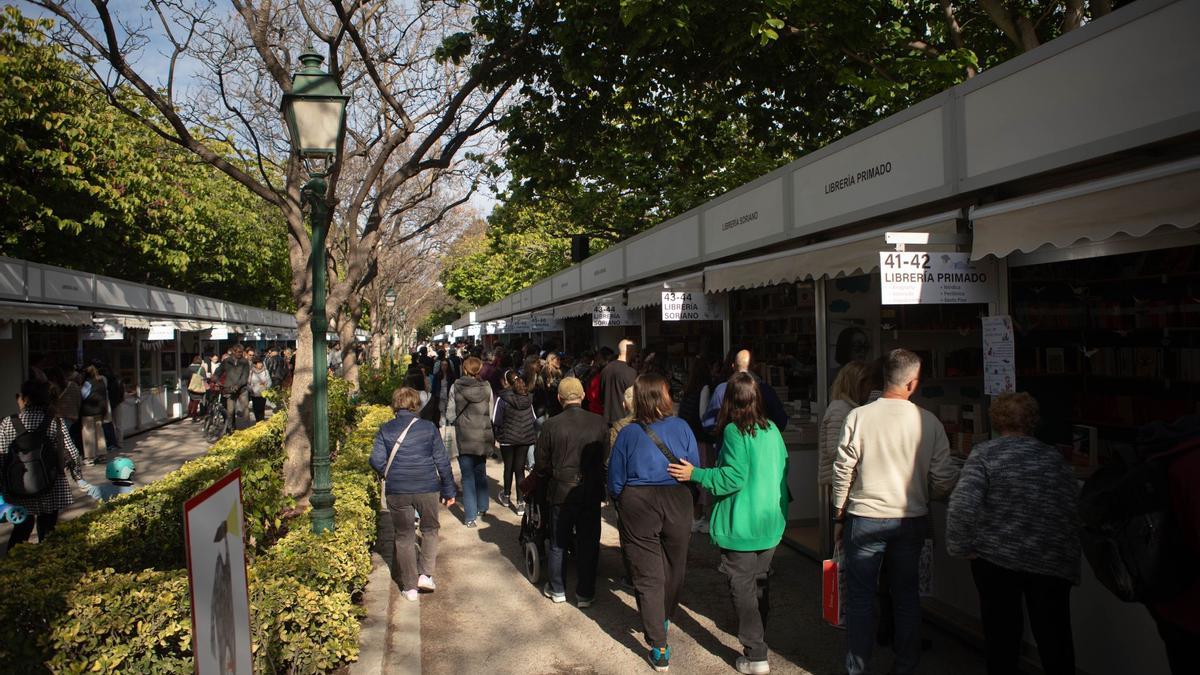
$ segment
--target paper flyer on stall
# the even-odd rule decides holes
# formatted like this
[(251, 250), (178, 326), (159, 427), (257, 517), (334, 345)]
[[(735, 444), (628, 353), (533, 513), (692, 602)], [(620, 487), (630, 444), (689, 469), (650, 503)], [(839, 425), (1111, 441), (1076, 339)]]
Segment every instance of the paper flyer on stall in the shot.
[(1014, 337), (1011, 317), (1005, 315), (982, 317), (982, 323), (984, 362), (985, 395), (994, 395), (1015, 392), (1015, 356)]

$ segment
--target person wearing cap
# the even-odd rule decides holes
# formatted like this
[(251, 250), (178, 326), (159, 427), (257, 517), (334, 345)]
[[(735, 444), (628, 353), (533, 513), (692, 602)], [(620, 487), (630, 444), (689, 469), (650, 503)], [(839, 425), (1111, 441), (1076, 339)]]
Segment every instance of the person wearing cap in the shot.
[(604, 495), (603, 463), (609, 428), (603, 417), (582, 409), (583, 385), (577, 378), (568, 377), (561, 380), (558, 387), (558, 398), (564, 411), (546, 421), (537, 439), (533, 472), (548, 481), (548, 500), (551, 506), (548, 566), (549, 580), (542, 593), (556, 603), (566, 602), (566, 596), (563, 572), (563, 558), (574, 534), (575, 540), (574, 552), (577, 572), (576, 595), (577, 607), (590, 607), (594, 599), (601, 529), (601, 505)]

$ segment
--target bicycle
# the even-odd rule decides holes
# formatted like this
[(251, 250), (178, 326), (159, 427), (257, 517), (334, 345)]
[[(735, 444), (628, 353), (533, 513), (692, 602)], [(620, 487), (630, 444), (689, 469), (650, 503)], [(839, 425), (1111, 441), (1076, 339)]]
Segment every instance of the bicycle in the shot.
[(210, 387), (208, 399), (204, 416), (204, 425), (203, 430), (204, 436), (208, 442), (215, 443), (225, 434), (227, 422), (226, 401), (227, 396), (217, 387)]

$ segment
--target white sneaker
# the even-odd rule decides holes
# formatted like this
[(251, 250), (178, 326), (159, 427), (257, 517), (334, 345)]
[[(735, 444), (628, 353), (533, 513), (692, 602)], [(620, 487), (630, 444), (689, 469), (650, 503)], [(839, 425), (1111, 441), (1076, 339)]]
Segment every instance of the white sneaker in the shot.
[(434, 581), (430, 576), (424, 575), (420, 575), (417, 584), (418, 590), (432, 592), (436, 590), (436, 585)]
[(770, 671), (768, 661), (764, 660), (760, 661), (752, 661), (742, 656), (737, 658), (735, 665), (738, 672), (747, 675), (767, 675)]
[(707, 519), (702, 517), (694, 520), (691, 527), (691, 531), (694, 533), (709, 533), (709, 524)]
[(419, 593), (417, 589), (410, 589), (408, 590), (402, 591), (402, 595), (406, 600), (414, 602), (418, 600), (419, 596)]
[(703, 520), (699, 526), (698, 533), (704, 534), (708, 534), (710, 531), (710, 525), (708, 520)]

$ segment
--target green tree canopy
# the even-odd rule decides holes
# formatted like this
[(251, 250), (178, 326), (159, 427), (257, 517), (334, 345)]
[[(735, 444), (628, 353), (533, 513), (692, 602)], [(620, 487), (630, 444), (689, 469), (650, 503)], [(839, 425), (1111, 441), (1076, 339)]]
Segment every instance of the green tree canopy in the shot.
[(289, 268), (283, 219), (237, 183), (132, 121), (82, 85), (80, 67), (62, 57), (61, 50), (46, 39), (47, 22), (25, 18), (13, 7), (0, 14), (0, 80), (8, 83), (0, 98), (0, 202), (4, 203), (0, 254), (73, 268), (259, 306), (290, 307)]
[[(593, 251), (646, 229), (951, 86), (1110, 11), (1116, 3), (1075, 0), (987, 0), (960, 4), (947, 1), (867, 0), (860, 2), (781, 0), (621, 0), (617, 2), (561, 0), (556, 19), (534, 34), (528, 51), (533, 73), (501, 125), (507, 140), (502, 169), (512, 177), (503, 199), (511, 211), (537, 213), (538, 217), (514, 218), (503, 213), (491, 220), (490, 245), (453, 264), (464, 276), (450, 293), (464, 299), (498, 297), (540, 277), (513, 279), (524, 271), (491, 272), (545, 222), (557, 219), (556, 231), (588, 232), (593, 238)], [(481, 290), (488, 283), (498, 284), (492, 292)]]

